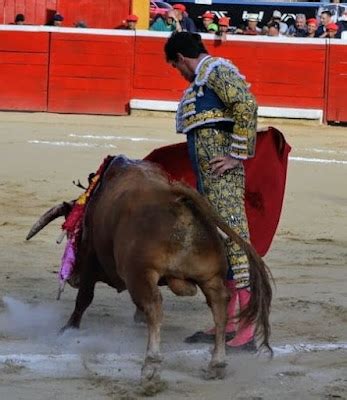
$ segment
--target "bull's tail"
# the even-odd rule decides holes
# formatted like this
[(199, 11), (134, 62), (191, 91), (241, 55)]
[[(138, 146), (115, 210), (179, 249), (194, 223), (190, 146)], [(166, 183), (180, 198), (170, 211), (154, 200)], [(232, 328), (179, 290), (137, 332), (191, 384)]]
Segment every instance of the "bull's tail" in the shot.
[(191, 206), (198, 210), (206, 218), (207, 218), (224, 233), (223, 237), (228, 237), (234, 242), (238, 244), (248, 257), (250, 269), (250, 284), (251, 298), (247, 307), (240, 313), (239, 318), (243, 320), (246, 325), (250, 323), (255, 324), (255, 334), (260, 340), (260, 347), (266, 347), (272, 354), (272, 350), (269, 344), (270, 330), (269, 316), (272, 298), (272, 290), (270, 282), (272, 276), (268, 268), (251, 244), (244, 240), (219, 217), (207, 200), (196, 191), (188, 187), (181, 184), (173, 184), (172, 191), (181, 199), (189, 202)]

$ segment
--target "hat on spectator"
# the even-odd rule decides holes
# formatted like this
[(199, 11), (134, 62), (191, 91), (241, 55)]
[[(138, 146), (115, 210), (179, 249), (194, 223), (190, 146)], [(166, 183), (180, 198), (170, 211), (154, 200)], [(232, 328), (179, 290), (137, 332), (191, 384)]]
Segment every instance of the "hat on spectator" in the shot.
[(53, 18), (54, 21), (63, 21), (64, 19), (65, 18), (61, 15), (62, 14), (56, 13)]
[(252, 13), (250, 13), (248, 14), (246, 19), (249, 21), (258, 21), (258, 14)]
[(230, 19), (227, 17), (222, 17), (218, 20), (218, 24), (221, 26), (229, 26), (230, 22)]
[(181, 11), (181, 12), (185, 12), (186, 11), (186, 7), (182, 4), (174, 4), (173, 7), (173, 9)]
[(274, 10), (273, 13), (273, 18), (280, 18), (282, 17), (282, 13), (278, 10)]
[(311, 18), (307, 20), (307, 25), (313, 25), (317, 26), (318, 24), (316, 19), (315, 18)]
[(211, 19), (213, 20), (215, 16), (212, 12), (208, 11), (207, 11), (200, 17), (204, 19), (206, 18), (207, 19)]
[(213, 30), (211, 31), (217, 32), (218, 30), (218, 25), (214, 23), (212, 23), (208, 25), (207, 30), (209, 31)]
[(326, 26), (326, 30), (329, 31), (337, 31), (339, 28), (340, 27), (336, 24), (334, 23), (330, 23)]
[(138, 17), (136, 15), (132, 14), (130, 15), (128, 15), (126, 19), (127, 22), (136, 22), (138, 21)]

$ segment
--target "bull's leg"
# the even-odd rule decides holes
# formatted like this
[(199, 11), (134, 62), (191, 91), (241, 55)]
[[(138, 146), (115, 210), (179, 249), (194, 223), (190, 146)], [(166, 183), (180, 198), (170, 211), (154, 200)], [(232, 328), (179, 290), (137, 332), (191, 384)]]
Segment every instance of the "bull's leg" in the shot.
[(157, 285), (159, 278), (158, 273), (147, 270), (146, 276), (137, 276), (127, 282), (127, 286), (131, 296), (136, 306), (145, 314), (148, 328), (148, 340), (146, 354), (141, 376), (143, 384), (156, 383), (160, 381), (160, 369), (161, 365), (160, 346), (160, 330), (162, 318), (162, 299), (160, 291)]
[[(95, 272), (91, 269), (93, 266), (92, 267), (81, 272), (80, 286), (78, 292), (75, 304), (75, 308), (66, 325), (62, 328), (61, 332), (63, 332), (67, 329), (72, 328), (78, 329), (80, 326), (81, 319), (85, 311), (91, 303), (93, 299), (95, 286), (97, 280)], [(95, 264), (94, 268), (96, 268)]]
[(135, 311), (134, 316), (133, 318), (135, 323), (139, 324), (142, 323), (146, 323), (146, 316), (143, 311), (141, 311), (137, 306)]
[(227, 321), (227, 307), (229, 296), (223, 281), (220, 277), (217, 276), (206, 282), (200, 283), (198, 284), (206, 297), (207, 303), (211, 308), (215, 324), (215, 344), (212, 355), (212, 358), (209, 364), (208, 370), (206, 374), (206, 379), (223, 379), (225, 375), (225, 370), (226, 366), (225, 359), (225, 329)]

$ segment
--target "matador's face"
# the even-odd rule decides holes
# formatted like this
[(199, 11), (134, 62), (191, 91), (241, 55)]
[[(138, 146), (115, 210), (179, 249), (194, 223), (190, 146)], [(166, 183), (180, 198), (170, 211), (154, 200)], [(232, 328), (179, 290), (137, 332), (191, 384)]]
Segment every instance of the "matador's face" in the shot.
[(185, 79), (189, 82), (193, 82), (195, 74), (194, 75), (194, 70), (190, 65), (186, 57), (185, 58), (182, 54), (178, 53), (177, 60), (178, 61), (171, 61), (170, 64), (179, 71), (184, 78)]

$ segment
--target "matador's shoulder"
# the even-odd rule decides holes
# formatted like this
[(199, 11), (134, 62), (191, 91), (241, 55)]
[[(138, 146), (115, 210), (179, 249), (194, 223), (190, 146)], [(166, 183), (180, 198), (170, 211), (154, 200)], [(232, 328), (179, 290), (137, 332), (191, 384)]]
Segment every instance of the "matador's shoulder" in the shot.
[(200, 86), (204, 86), (209, 80), (215, 78), (217, 72), (220, 72), (222, 74), (236, 74), (240, 78), (244, 80), (246, 78), (242, 75), (241, 75), (237, 67), (233, 63), (226, 59), (218, 57), (210, 57), (205, 61), (204, 61), (195, 79), (195, 85)]

